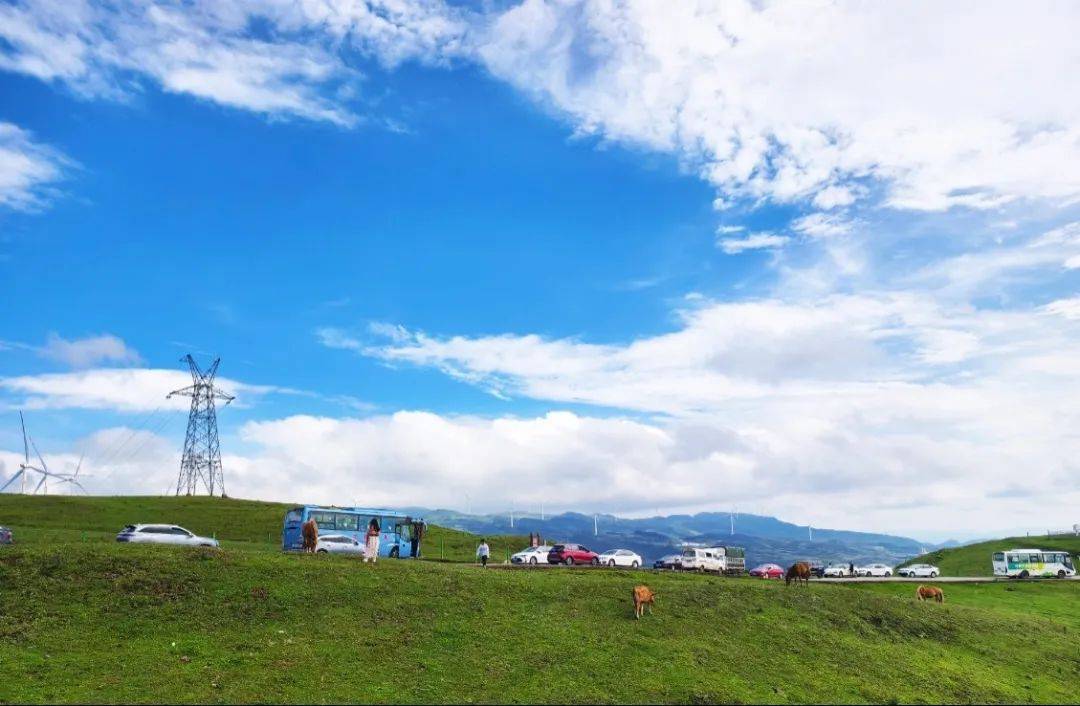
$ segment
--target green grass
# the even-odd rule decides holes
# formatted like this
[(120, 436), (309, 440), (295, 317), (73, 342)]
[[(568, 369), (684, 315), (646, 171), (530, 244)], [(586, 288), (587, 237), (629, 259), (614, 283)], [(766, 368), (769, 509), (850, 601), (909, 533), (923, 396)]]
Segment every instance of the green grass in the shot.
[(992, 576), (992, 553), (1017, 548), (1031, 548), (1062, 551), (1069, 552), (1074, 558), (1074, 565), (1080, 552), (1080, 537), (1069, 535), (1056, 535), (1054, 536), (1022, 537), (995, 540), (954, 548), (937, 550), (910, 560), (903, 565), (914, 563), (928, 563), (939, 567), (945, 576)]
[[(0, 496), (0, 524), (14, 529), (17, 542), (32, 538), (37, 542), (73, 540), (111, 538), (127, 524), (150, 523), (168, 523), (180, 525), (198, 534), (215, 537), (233, 548), (279, 547), (284, 513), (295, 505), (244, 500), (202, 497), (125, 496), (114, 497), (58, 496), (27, 496), (7, 494)], [(479, 538), (467, 533), (432, 525), (422, 547), (422, 553), (432, 560), (472, 561)], [(527, 545), (527, 539), (511, 535), (487, 536), (494, 560), (501, 561)]]
[[(505, 571), (443, 561), (385, 561), (373, 566), (342, 557), (282, 554), (253, 529), (239, 525), (218, 533), (227, 541), (222, 550), (115, 544), (116, 516), (109, 516), (105, 527), (77, 517), (76, 528), (37, 513), (51, 503), (3, 498), (0, 516), (17, 531), (19, 545), (0, 550), (0, 702), (727, 702), (1076, 702), (1080, 671), (1080, 584), (1072, 582), (948, 586), (945, 605), (916, 603), (911, 586), (813, 584), (803, 591), (774, 582), (681, 574), (572, 569)], [(630, 588), (645, 581), (659, 593), (656, 613), (638, 622), (631, 618)], [(78, 499), (87, 512), (108, 515), (127, 499), (107, 499), (94, 511), (95, 499)], [(209, 512), (205, 498), (189, 516), (167, 518), (206, 532), (195, 520)], [(460, 550), (470, 558), (475, 537), (461, 536)], [(47, 523), (39, 528), (10, 521), (13, 515)]]

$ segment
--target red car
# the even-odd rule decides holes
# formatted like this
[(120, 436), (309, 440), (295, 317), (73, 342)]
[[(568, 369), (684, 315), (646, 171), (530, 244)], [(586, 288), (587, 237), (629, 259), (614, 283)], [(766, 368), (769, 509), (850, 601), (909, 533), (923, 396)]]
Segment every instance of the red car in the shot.
[(783, 568), (776, 564), (770, 563), (760, 565), (749, 571), (749, 576), (772, 579), (779, 579), (784, 577), (785, 573)]
[(548, 556), (548, 564), (565, 564), (569, 566), (576, 564), (591, 564), (595, 565), (599, 563), (598, 554), (581, 545), (573, 544), (558, 544), (553, 546)]

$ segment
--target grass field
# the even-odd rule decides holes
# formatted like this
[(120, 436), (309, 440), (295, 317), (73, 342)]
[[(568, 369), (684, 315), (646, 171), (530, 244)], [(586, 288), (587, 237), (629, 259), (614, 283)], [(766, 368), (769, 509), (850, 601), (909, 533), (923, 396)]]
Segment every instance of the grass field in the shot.
[[(340, 701), (423, 702), (1076, 702), (1080, 671), (1080, 584), (1069, 582), (948, 586), (945, 605), (916, 604), (912, 586), (813, 584), (802, 591), (773, 582), (666, 573), (563, 569), (512, 571), (484, 570), (465, 563), (386, 561), (374, 566), (339, 557), (282, 554), (253, 528), (222, 525), (223, 550), (123, 545), (111, 541), (118, 499), (79, 499), (81, 513), (100, 501), (105, 524), (82, 535), (83, 520), (74, 509), (64, 516), (79, 520), (75, 528), (48, 512), (37, 528), (8, 518), (33, 519), (47, 504), (2, 498), (0, 522), (16, 527), (19, 545), (0, 550), (0, 701), (240, 702)], [(635, 622), (629, 600), (630, 587), (643, 580), (659, 592), (656, 614)], [(175, 520), (203, 532), (204, 499)], [(462, 553), (470, 557), (474, 538), (458, 532)]]
[(1069, 552), (1075, 559), (1080, 553), (1080, 537), (1063, 535), (1054, 536), (1020, 537), (995, 540), (954, 548), (939, 550), (913, 559), (905, 563), (928, 563), (938, 566), (945, 576), (992, 576), (992, 553), (1017, 548), (1031, 548)]

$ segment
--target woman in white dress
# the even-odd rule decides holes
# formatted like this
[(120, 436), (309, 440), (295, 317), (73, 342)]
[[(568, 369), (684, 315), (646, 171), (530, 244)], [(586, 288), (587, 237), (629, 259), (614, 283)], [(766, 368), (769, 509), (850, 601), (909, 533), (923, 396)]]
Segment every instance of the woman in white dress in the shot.
[(377, 518), (372, 518), (369, 523), (366, 535), (366, 543), (364, 561), (377, 562), (379, 552), (380, 536), (381, 529)]

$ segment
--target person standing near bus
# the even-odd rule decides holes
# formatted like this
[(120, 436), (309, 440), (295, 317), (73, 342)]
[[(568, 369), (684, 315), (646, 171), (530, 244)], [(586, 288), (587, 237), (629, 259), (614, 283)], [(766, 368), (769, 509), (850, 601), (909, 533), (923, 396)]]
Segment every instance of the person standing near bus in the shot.
[(370, 520), (366, 534), (366, 547), (364, 561), (377, 562), (380, 540), (380, 534), (381, 530), (377, 517)]
[(411, 539), (411, 556), (414, 558), (419, 558), (420, 552), (420, 544), (426, 524), (422, 521), (414, 521), (411, 526), (412, 530)]
[(481, 565), (486, 568), (490, 554), (490, 548), (485, 539), (483, 539), (477, 549), (476, 555), (480, 561)]

